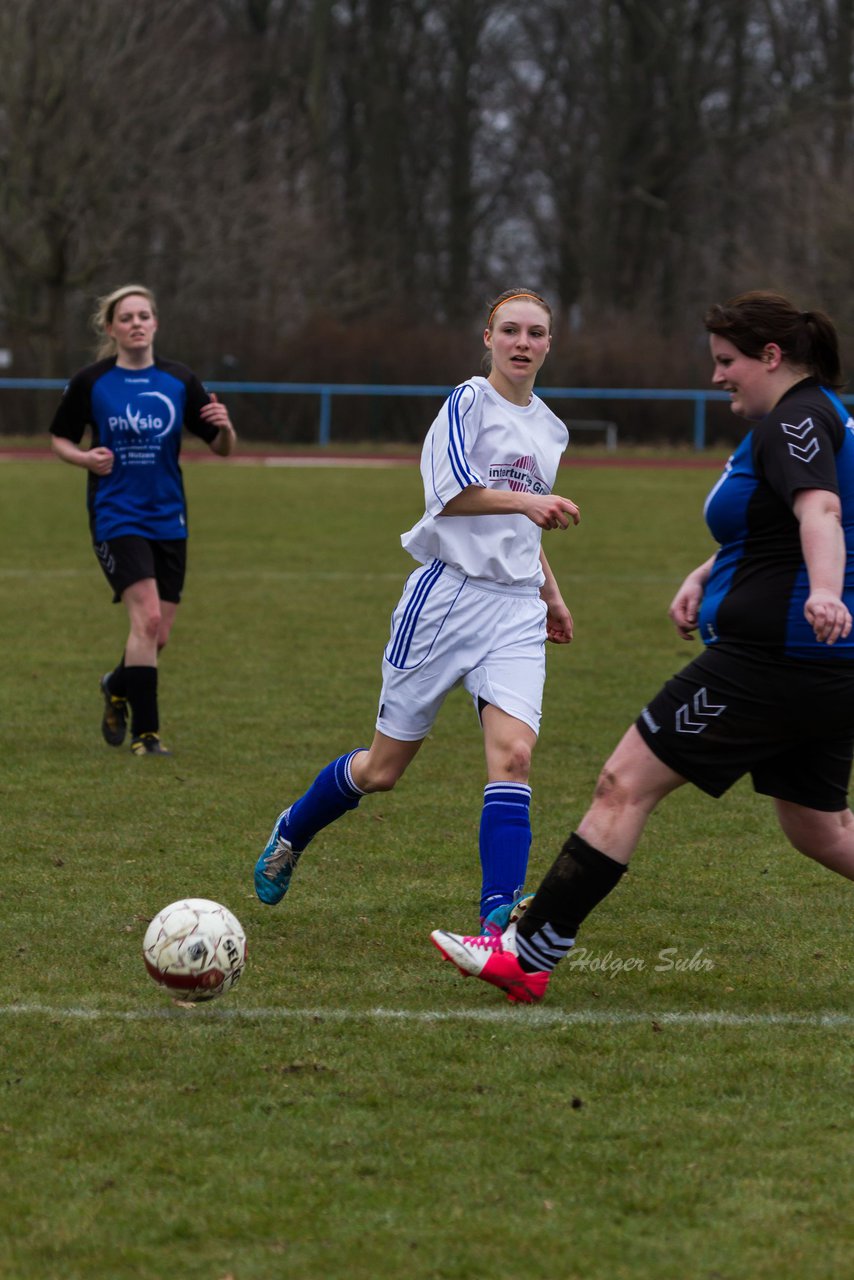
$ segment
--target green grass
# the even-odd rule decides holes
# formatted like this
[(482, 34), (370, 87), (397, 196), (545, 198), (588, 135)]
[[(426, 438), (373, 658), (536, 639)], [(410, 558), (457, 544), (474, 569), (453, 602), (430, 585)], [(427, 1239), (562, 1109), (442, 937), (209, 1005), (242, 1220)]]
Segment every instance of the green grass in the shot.
[[(0, 633), (3, 642), (0, 928), (5, 960), (0, 1013), (0, 1274), (3, 1280), (399, 1280), (449, 1280), (505, 1274), (531, 1280), (834, 1280), (848, 1273), (854, 1244), (846, 1202), (851, 1156), (850, 886), (788, 849), (763, 801), (744, 782), (717, 804), (685, 788), (654, 814), (629, 877), (585, 926), (576, 957), (559, 969), (543, 1007), (514, 1010), (485, 985), (463, 982), (427, 942), (431, 927), (471, 928), (476, 916), (477, 838), (483, 769), (475, 716), (464, 694), (453, 695), (413, 767), (394, 794), (372, 799), (316, 840), (282, 908), (261, 908), (251, 889), (251, 868), (276, 814), (331, 757), (371, 737), (389, 615), (410, 564), (397, 539), (421, 512), (418, 469), (293, 469), (187, 465), (192, 532), (188, 589), (161, 672), (163, 734), (175, 756), (141, 761), (100, 742), (97, 679), (120, 655), (125, 627), (88, 548), (81, 473), (54, 462), (0, 465)], [(575, 645), (550, 651), (543, 732), (534, 763), (534, 882), (583, 810), (604, 756), (661, 681), (696, 651), (671, 631), (665, 609), (685, 570), (710, 552), (699, 512), (709, 472), (618, 468), (561, 472), (561, 488), (582, 504), (583, 525), (545, 543), (577, 622)], [(178, 1009), (145, 976), (140, 940), (153, 911), (183, 894), (223, 900), (245, 924), (251, 956), (240, 988), (212, 1005)]]

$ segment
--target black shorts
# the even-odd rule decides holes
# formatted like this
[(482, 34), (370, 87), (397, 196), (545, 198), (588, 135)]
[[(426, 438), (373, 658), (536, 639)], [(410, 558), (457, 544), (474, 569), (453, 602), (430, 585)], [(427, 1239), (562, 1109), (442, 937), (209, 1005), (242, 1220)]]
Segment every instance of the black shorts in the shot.
[(752, 658), (711, 647), (666, 683), (637, 719), (636, 727), (652, 752), (666, 765), (712, 797), (718, 797), (748, 772), (756, 792), (816, 810), (831, 812), (845, 810), (854, 746), (854, 669), (848, 670), (847, 664)]
[(176, 604), (180, 602), (186, 571), (187, 539), (156, 540), (134, 535), (127, 535), (94, 544), (94, 550), (103, 571), (114, 592), (114, 602), (120, 601), (122, 594), (128, 587), (141, 580), (151, 578), (156, 579), (160, 600)]

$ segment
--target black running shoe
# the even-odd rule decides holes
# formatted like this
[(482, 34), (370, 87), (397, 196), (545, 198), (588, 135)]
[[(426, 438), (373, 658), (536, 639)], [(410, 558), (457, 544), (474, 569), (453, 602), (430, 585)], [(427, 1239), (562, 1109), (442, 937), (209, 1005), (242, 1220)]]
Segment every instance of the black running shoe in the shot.
[(147, 732), (132, 738), (131, 749), (134, 755), (141, 756), (149, 754), (169, 756), (172, 754), (161, 741), (157, 733)]
[(100, 681), (100, 687), (104, 700), (104, 708), (101, 726), (102, 735), (107, 744), (113, 747), (120, 747), (126, 738), (128, 716), (128, 702), (126, 698), (117, 697), (110, 694), (108, 684), (109, 675), (103, 675)]

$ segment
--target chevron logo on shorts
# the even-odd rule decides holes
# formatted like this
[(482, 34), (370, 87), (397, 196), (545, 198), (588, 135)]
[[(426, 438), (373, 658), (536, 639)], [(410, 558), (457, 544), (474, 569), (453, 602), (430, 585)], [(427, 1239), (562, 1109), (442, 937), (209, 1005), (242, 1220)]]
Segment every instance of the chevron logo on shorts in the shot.
[(726, 705), (717, 705), (709, 702), (706, 688), (702, 687), (694, 696), (690, 704), (685, 702), (677, 711), (674, 719), (677, 733), (699, 734), (705, 729), (710, 721), (718, 716), (726, 709)]

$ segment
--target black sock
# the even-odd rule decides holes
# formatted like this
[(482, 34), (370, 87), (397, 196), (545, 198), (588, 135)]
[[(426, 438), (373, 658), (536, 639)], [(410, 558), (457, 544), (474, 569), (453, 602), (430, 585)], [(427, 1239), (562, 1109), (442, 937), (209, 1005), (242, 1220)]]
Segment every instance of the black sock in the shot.
[(530, 971), (550, 970), (571, 949), (581, 923), (616, 885), (627, 868), (593, 847), (577, 833), (573, 833), (566, 842), (517, 926), (517, 943), (521, 968)]
[(145, 733), (157, 733), (159, 729), (157, 690), (158, 668), (143, 666), (124, 667), (125, 683), (127, 697), (132, 709), (132, 737), (138, 737)]
[(119, 663), (108, 676), (106, 682), (108, 691), (112, 697), (127, 698), (127, 685), (126, 681), (124, 655), (123, 655)]

